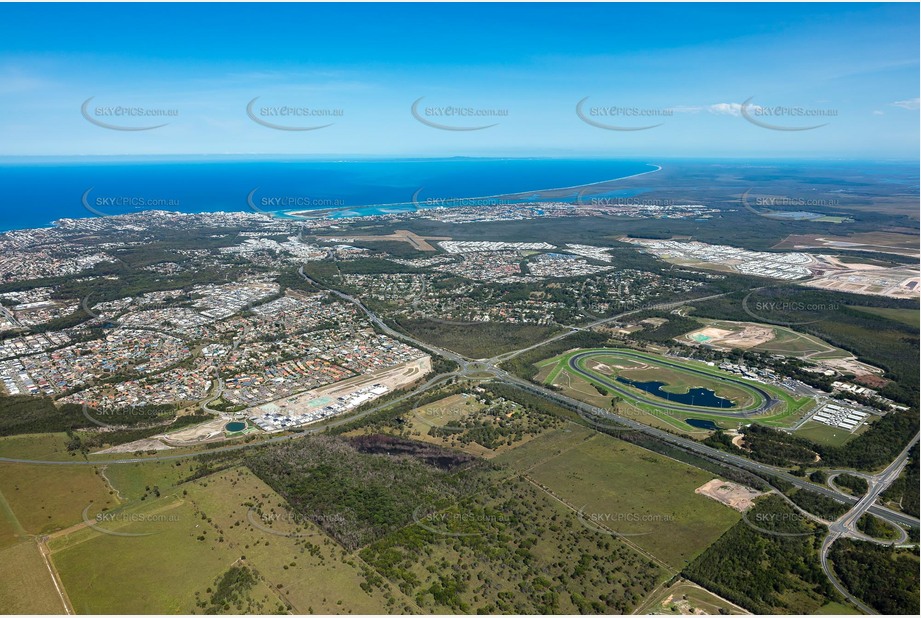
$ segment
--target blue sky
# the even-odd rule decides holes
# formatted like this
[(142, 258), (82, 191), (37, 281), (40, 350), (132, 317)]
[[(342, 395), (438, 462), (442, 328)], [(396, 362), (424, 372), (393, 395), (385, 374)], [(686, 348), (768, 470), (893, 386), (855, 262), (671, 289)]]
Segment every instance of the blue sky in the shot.
[[(0, 5), (0, 155), (285, 154), (311, 156), (458, 156), (747, 157), (917, 159), (919, 148), (919, 8), (917, 4), (565, 4), (293, 5), (289, 4), (27, 5)], [(120, 106), (174, 115), (148, 118), (105, 115)], [(327, 117), (271, 115), (281, 107), (322, 111)], [(285, 127), (331, 126), (309, 131), (278, 130), (250, 119), (246, 105), (258, 96), (250, 111), (259, 121)], [(450, 106), (486, 116), (435, 115)], [(116, 130), (98, 125), (135, 128), (165, 124), (162, 128), (139, 131)], [(444, 130), (476, 127), (495, 124), (482, 130)], [(414, 117), (410, 106), (422, 97)], [(580, 118), (575, 105), (585, 98)]]

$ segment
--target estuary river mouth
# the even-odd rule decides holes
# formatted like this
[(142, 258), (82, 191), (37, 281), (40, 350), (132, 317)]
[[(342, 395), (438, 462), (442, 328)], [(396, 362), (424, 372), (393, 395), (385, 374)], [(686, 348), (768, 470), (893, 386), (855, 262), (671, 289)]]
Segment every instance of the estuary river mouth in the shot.
[(659, 381), (636, 381), (618, 376), (616, 380), (667, 401), (695, 406), (726, 409), (736, 407), (731, 400), (717, 396), (715, 392), (709, 389), (700, 387), (692, 388), (685, 393), (673, 393), (663, 390), (666, 383)]

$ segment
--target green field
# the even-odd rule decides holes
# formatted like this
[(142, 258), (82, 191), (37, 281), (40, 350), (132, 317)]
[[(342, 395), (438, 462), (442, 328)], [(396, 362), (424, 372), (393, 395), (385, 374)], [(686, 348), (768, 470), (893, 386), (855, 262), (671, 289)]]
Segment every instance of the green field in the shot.
[(79, 523), (83, 508), (92, 503), (114, 507), (117, 503), (114, 493), (94, 467), (86, 466), (62, 466), (51, 468), (47, 466), (19, 464), (0, 464), (0, 491), (24, 530), (30, 534), (44, 534)]
[[(582, 509), (582, 518), (590, 529), (596, 522), (624, 536), (625, 540), (648, 552), (675, 570), (680, 570), (742, 517), (738, 512), (702, 495), (696, 494), (694, 490), (714, 478), (712, 474), (593, 431), (594, 437), (580, 441), (571, 448), (528, 469), (525, 476), (534, 480), (577, 509)], [(543, 449), (539, 438), (518, 450)], [(572, 430), (577, 440), (579, 432), (591, 430)]]
[[(387, 612), (385, 595), (377, 589), (366, 593), (360, 586), (364, 578), (358, 565), (347, 563), (341, 548), (308, 522), (289, 525), (283, 500), (246, 469), (234, 468), (181, 486), (166, 495), (126, 506), (118, 512), (131, 514), (132, 521), (127, 517), (96, 524), (98, 529), (84, 527), (51, 541), (52, 557), (77, 613), (191, 613), (202, 608), (196, 604), (208, 597), (207, 589), (234, 564), (244, 564), (257, 572), (261, 583), (250, 591), (248, 600), (260, 613), (275, 613), (289, 605), (293, 613), (341, 613), (345, 607), (358, 614)], [(137, 534), (146, 532), (148, 536), (123, 537), (106, 534), (99, 529)], [(261, 529), (250, 523), (250, 508), (258, 508), (262, 513), (253, 516)], [(396, 591), (390, 595), (400, 600), (400, 608), (410, 602)]]
[(0, 565), (3, 565), (0, 580), (0, 611), (5, 614), (65, 614), (65, 608), (56, 590), (52, 579), (36, 543), (30, 540), (0, 550)]
[(896, 321), (914, 328), (918, 328), (921, 323), (921, 313), (916, 309), (903, 309), (895, 308), (873, 307), (857, 306), (849, 305), (848, 307), (857, 311), (882, 317), (887, 319)]
[(401, 320), (397, 326), (407, 333), (433, 345), (451, 350), (473, 359), (488, 358), (506, 352), (526, 347), (543, 340), (558, 332), (558, 328), (528, 324), (516, 324), (491, 322), (473, 323), (456, 323), (424, 319), (422, 320)]
[(47, 433), (45, 434), (25, 434), (13, 436), (0, 437), (0, 456), (11, 458), (57, 460), (74, 460), (78, 458), (77, 454), (67, 450), (67, 438), (65, 433)]
[(799, 429), (795, 433), (796, 436), (808, 439), (816, 443), (831, 446), (842, 446), (850, 441), (869, 427), (865, 424), (857, 431), (852, 433), (844, 429), (834, 427), (813, 421), (808, 421)]

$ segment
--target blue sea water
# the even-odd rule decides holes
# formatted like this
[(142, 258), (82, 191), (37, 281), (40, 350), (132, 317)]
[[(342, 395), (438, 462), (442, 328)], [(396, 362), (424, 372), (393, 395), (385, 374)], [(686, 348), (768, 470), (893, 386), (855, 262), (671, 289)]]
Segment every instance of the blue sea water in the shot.
[(527, 192), (529, 197), (538, 196), (540, 190), (581, 186), (655, 170), (648, 162), (613, 160), (537, 159), (408, 159), (329, 161), (301, 160), (213, 160), (205, 159), (134, 161), (107, 160), (36, 162), (0, 162), (0, 230), (49, 226), (56, 219), (121, 214), (153, 209), (187, 212), (240, 211), (256, 210), (270, 212), (335, 209), (340, 217), (415, 210), (417, 205), (438, 205), (444, 199), (449, 207), (453, 200)]

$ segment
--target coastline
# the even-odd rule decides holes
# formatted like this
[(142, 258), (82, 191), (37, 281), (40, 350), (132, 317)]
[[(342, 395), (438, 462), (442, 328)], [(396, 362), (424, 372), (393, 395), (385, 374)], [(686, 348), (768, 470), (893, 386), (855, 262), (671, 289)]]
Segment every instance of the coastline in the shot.
[[(211, 212), (233, 213), (250, 211), (276, 218), (296, 220), (330, 218), (357, 218), (407, 213), (437, 207), (432, 205), (433, 200), (442, 203), (442, 208), (491, 200), (507, 200), (509, 205), (519, 202), (553, 201), (562, 192), (601, 186), (660, 171), (664, 168), (659, 164), (635, 162), (631, 163), (654, 168), (627, 175), (579, 184), (465, 197), (445, 197), (417, 199), (423, 187), (418, 189), (411, 199), (399, 202), (370, 202), (354, 205), (331, 208), (327, 206), (313, 209), (292, 209), (274, 210), (262, 209), (248, 203), (241, 208), (220, 207), (216, 210), (205, 208), (192, 210), (168, 209), (182, 214), (201, 214)], [(87, 208), (85, 203), (86, 216), (75, 216), (79, 213), (58, 215), (44, 222), (10, 221), (11, 227), (0, 226), (0, 234), (24, 230), (56, 228), (63, 219), (91, 219), (101, 215)], [(135, 214), (160, 208), (150, 208), (117, 214)]]
[[(459, 201), (463, 200), (470, 201), (509, 198), (514, 198), (520, 196), (531, 196), (538, 194), (572, 190), (607, 184), (662, 171), (663, 166), (656, 164), (648, 163), (644, 165), (654, 166), (655, 169), (606, 180), (569, 186), (529, 190), (511, 193), (505, 193), (481, 196), (440, 198), (442, 199)], [(336, 212), (349, 211), (366, 208), (407, 207), (411, 206), (416, 210), (420, 209), (419, 205), (414, 201), (403, 202), (371, 204), (343, 207)], [(294, 218), (306, 218), (319, 210), (285, 210), (283, 211), (271, 211), (272, 216), (278, 216)]]

